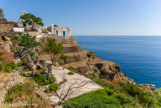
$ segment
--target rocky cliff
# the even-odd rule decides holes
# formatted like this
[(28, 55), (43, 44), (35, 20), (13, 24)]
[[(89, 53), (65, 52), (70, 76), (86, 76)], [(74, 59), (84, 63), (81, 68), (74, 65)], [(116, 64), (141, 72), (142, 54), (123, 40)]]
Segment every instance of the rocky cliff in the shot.
[(67, 55), (68, 56), (67, 63), (65, 66), (66, 68), (73, 69), (77, 72), (83, 75), (86, 75), (95, 77), (103, 79), (106, 79), (112, 81), (123, 81), (133, 83), (135, 82), (131, 79), (127, 77), (127, 76), (120, 72), (120, 66), (117, 64), (113, 62), (102, 60), (97, 57), (93, 51), (90, 51), (82, 50), (82, 47), (80, 45), (74, 44), (70, 44), (70, 43), (68, 44), (63, 44), (65, 48), (64, 49), (65, 55)]

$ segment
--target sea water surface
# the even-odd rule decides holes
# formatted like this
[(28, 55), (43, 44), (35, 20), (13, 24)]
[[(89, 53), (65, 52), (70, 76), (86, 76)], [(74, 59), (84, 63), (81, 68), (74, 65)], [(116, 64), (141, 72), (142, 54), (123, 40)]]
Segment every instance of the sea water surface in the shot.
[(138, 84), (155, 84), (159, 89), (161, 86), (161, 37), (157, 36), (76, 36), (76, 40), (78, 41), (78, 44), (82, 45), (83, 50), (89, 50), (94, 51), (96, 55), (100, 58), (104, 60), (112, 61), (120, 65), (121, 67), (121, 71), (129, 77), (133, 79)]

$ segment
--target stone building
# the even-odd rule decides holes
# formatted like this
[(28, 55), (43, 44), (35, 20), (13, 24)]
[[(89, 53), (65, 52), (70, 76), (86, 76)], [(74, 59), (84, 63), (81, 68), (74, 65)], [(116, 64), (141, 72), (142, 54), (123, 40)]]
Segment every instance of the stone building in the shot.
[(47, 26), (47, 30), (52, 34), (55, 34), (57, 36), (63, 36), (63, 37), (67, 36), (71, 36), (71, 28), (69, 27), (60, 26), (54, 25), (55, 26), (52, 25), (48, 27)]

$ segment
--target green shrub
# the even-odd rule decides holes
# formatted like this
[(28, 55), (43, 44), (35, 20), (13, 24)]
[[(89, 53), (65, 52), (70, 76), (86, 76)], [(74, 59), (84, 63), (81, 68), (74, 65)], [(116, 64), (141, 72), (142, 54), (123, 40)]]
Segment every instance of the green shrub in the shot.
[(107, 87), (104, 87), (105, 90), (108, 95), (113, 95), (114, 93), (115, 92), (111, 89)]
[(42, 86), (53, 83), (56, 79), (54, 76), (50, 77), (47, 79), (46, 78), (44, 75), (40, 75), (38, 76), (34, 76), (33, 79), (41, 86)]
[(49, 85), (50, 84), (54, 82), (55, 82), (56, 78), (54, 76), (50, 76), (52, 77), (49, 77), (47, 81), (48, 81)]
[[(89, 93), (84, 94), (69, 100), (69, 101), (64, 103), (63, 106), (65, 108), (117, 108), (121, 107), (119, 105), (120, 103), (118, 99), (114, 97), (110, 96), (108, 96), (105, 90), (106, 89), (99, 89), (101, 90), (93, 91)], [(70, 104), (70, 105), (68, 104), (69, 102)]]
[(74, 70), (74, 67), (71, 66), (67, 68), (70, 70)]
[(46, 69), (44, 68), (36, 70), (43, 74), (44, 73), (46, 73)]
[(33, 78), (38, 84), (42, 86), (47, 84), (46, 79), (47, 78), (43, 75), (38, 75), (40, 76), (34, 76)]
[(27, 66), (27, 63), (25, 61), (21, 61), (17, 63), (16, 66), (19, 67), (23, 66)]
[(22, 76), (26, 76), (25, 75), (24, 71), (20, 71), (20, 75)]
[(135, 103), (133, 98), (130, 96), (124, 93), (121, 93), (114, 96), (118, 99), (119, 99), (119, 100), (122, 105), (126, 104)]
[(13, 61), (8, 63), (4, 62), (5, 61), (0, 60), (0, 71), (6, 72), (10, 72), (14, 69), (16, 68), (15, 63)]
[(90, 57), (92, 56), (92, 53), (91, 52), (87, 52), (87, 56)]
[(26, 73), (27, 77), (31, 77), (32, 75), (32, 73)]
[(54, 83), (55, 84), (50, 84), (49, 89), (49, 91), (54, 91), (55, 93), (58, 87), (58, 85)]
[(13, 69), (17, 68), (16, 67), (16, 63), (15, 65), (14, 61), (10, 62), (7, 64)]
[(12, 71), (12, 67), (8, 64), (5, 64), (4, 71), (5, 72), (11, 72)]
[(32, 73), (25, 73), (30, 71), (28, 70), (30, 69), (25, 69), (21, 71), (20, 70), (20, 75), (23, 76), (28, 77), (32, 76)]
[(131, 83), (126, 84), (124, 83), (120, 83), (121, 87), (120, 91), (123, 92), (124, 92), (134, 97), (137, 97), (139, 100), (139, 102), (145, 105), (150, 107), (151, 106), (152, 106), (156, 103), (154, 99), (153, 98), (151, 93), (146, 91), (143, 89), (139, 87), (138, 86)]
[(105, 75), (107, 73), (106, 70), (107, 69), (104, 69), (100, 71), (101, 76), (102, 75)]
[(58, 66), (62, 66), (66, 63), (61, 62), (57, 63), (60, 65)]
[(68, 75), (74, 75), (74, 73), (72, 72), (68, 72)]

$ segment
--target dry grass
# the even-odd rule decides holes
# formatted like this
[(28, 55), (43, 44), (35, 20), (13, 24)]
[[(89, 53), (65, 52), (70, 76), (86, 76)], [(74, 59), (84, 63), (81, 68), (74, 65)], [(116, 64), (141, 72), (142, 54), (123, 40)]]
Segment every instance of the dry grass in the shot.
[(40, 60), (49, 60), (50, 58), (51, 57), (47, 54), (43, 54), (41, 55), (40, 56)]
[(13, 55), (5, 50), (0, 50), (0, 53), (3, 55), (0, 56), (0, 60), (4, 61), (5, 62), (10, 62), (14, 60), (14, 59)]

